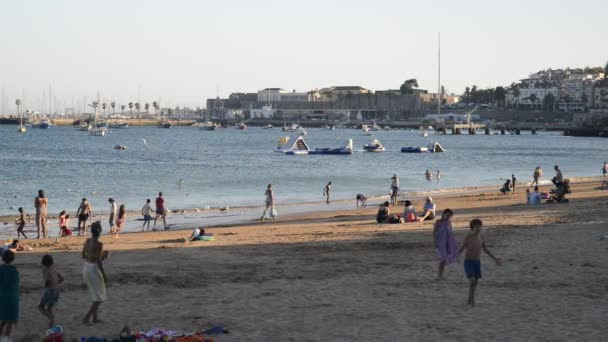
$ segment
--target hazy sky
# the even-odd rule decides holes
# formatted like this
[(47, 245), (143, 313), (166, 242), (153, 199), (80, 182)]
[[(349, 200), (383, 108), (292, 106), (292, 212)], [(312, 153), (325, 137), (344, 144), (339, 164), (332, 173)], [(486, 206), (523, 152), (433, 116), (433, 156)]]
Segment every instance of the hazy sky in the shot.
[(34, 106), (51, 84), (58, 101), (71, 106), (72, 100), (79, 106), (86, 95), (90, 100), (99, 90), (103, 100), (125, 103), (137, 100), (141, 88), (141, 103), (160, 99), (162, 105), (203, 106), (207, 97), (226, 96), (233, 91), (255, 91), (267, 87), (306, 90), (334, 85), (359, 85), (372, 89), (396, 88), (407, 78), (417, 78), (421, 87), (435, 91), (437, 87), (437, 31), (442, 33), (442, 82), (449, 92), (461, 93), (466, 85), (476, 84), (480, 87), (506, 85), (539, 69), (571, 66), (604, 65), (608, 59), (608, 0), (580, 0), (575, 2), (467, 0), (457, 1), (355, 1), (310, 0), (306, 1), (233, 0), (213, 1), (130, 1), (6, 0), (0, 2), (0, 85), (5, 89), (7, 101), (13, 109), (14, 98), (24, 93), (27, 106)]

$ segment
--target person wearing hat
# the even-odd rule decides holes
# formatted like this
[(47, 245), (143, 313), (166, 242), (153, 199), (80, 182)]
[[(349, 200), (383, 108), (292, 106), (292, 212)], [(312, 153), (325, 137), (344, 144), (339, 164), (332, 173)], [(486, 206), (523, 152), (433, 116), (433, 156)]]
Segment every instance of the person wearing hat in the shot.
[(117, 212), (117, 205), (114, 199), (113, 198), (109, 198), (108, 202), (109, 202), (111, 206), (110, 209), (109, 223), (110, 229), (110, 233), (114, 233), (115, 227), (115, 220)]

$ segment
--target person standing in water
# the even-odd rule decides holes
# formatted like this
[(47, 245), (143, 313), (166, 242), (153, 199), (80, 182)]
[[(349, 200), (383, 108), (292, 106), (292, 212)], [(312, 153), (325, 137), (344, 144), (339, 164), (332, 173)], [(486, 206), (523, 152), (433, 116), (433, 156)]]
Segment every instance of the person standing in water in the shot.
[(440, 170), (437, 170), (436, 175), (436, 179), (439, 181), (441, 177), (441, 175)]
[(602, 172), (602, 174), (604, 178), (608, 178), (608, 162), (605, 161), (603, 165), (601, 170)]
[(543, 174), (541, 166), (540, 165), (536, 167), (533, 174), (533, 183), (532, 181), (531, 186), (538, 186), (540, 177), (542, 177)]
[(24, 227), (26, 222), (25, 219), (26, 214), (29, 217), (24, 211), (25, 210), (21, 207), (18, 208), (19, 216), (17, 220), (16, 219), (18, 237), (19, 239), (22, 234), (25, 239), (27, 239), (27, 237), (24, 231)]
[(118, 234), (122, 229), (126, 220), (126, 209), (124, 204), (121, 204), (118, 211), (118, 214), (116, 222), (116, 227), (114, 231), (114, 238), (118, 240)]
[(330, 195), (332, 188), (332, 182), (330, 181), (325, 187), (323, 191), (323, 194), (326, 198), (326, 203), (329, 204), (330, 204)]
[(117, 205), (114, 199), (109, 197), (108, 201), (110, 204), (110, 208), (109, 221), (108, 221), (110, 228), (110, 233), (114, 234), (115, 227), (115, 223), (117, 212)]
[(150, 227), (150, 222), (152, 219), (152, 213), (153, 211), (150, 204), (152, 200), (148, 199), (147, 199), (145, 204), (142, 208), (142, 213), (144, 221), (143, 225), (142, 226), (142, 233), (144, 230), (144, 226), (145, 228), (147, 224), (147, 231), (149, 231)]
[(166, 223), (166, 211), (164, 203), (163, 193), (159, 192), (158, 196), (155, 201), (156, 209), (156, 215), (154, 220), (153, 231), (157, 230), (156, 229), (156, 223), (159, 217), (161, 217), (163, 221), (163, 225), (165, 230), (167, 230), (168, 229)]
[(431, 181), (432, 177), (432, 173), (428, 168), (425, 173), (425, 176), (428, 181)]
[(391, 197), (391, 204), (395, 206), (398, 202), (398, 195), (400, 184), (399, 178), (398, 177), (395, 173), (391, 179), (391, 189), (390, 193)]
[(263, 221), (266, 215), (266, 213), (270, 208), (271, 210), (271, 214), (274, 207), (274, 195), (271, 184), (268, 184), (267, 189), (265, 192), (266, 199), (265, 200), (265, 208), (262, 215), (260, 219), (261, 220)]
[(34, 203), (36, 210), (37, 239), (40, 239), (41, 231), (43, 238), (47, 238), (47, 232), (48, 210), (48, 198), (46, 198), (43, 190), (38, 190), (38, 197), (36, 197)]
[(89, 325), (102, 322), (98, 318), (98, 310), (102, 302), (106, 300), (106, 286), (105, 284), (107, 279), (103, 265), (103, 261), (108, 257), (108, 253), (103, 250), (103, 244), (99, 240), (100, 235), (102, 230), (100, 221), (92, 222), (91, 229), (91, 233), (92, 237), (87, 239), (84, 244), (82, 256), (85, 261), (83, 269), (83, 278), (89, 290), (93, 303), (89, 310), (82, 320), (82, 324)]
[(78, 231), (78, 235), (81, 235), (81, 225), (82, 227), (82, 233), (85, 234), (86, 232), (86, 221), (92, 218), (92, 214), (91, 207), (89, 203), (86, 198), (83, 198), (81, 203), (78, 209), (77, 210), (76, 215), (78, 219), (78, 225), (77, 227)]
[(512, 193), (515, 194), (516, 190), (516, 186), (517, 180), (514, 174), (512, 174), (511, 179), (511, 183)]

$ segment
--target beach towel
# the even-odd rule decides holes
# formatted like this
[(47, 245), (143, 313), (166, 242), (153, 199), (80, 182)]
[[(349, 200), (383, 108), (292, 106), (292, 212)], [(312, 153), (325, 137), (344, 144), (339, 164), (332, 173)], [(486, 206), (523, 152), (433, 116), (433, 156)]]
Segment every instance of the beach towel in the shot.
[(449, 220), (440, 220), (436, 222), (437, 228), (436, 246), (439, 259), (449, 264), (454, 263), (457, 257), (457, 244), (455, 239), (453, 235), (451, 223)]
[(93, 302), (101, 302), (106, 300), (106, 289), (105, 282), (103, 278), (102, 274), (97, 264), (89, 262), (85, 262), (83, 269), (83, 277), (84, 281), (87, 285)]
[(14, 265), (2, 265), (0, 268), (0, 321), (18, 321), (19, 315), (19, 273)]

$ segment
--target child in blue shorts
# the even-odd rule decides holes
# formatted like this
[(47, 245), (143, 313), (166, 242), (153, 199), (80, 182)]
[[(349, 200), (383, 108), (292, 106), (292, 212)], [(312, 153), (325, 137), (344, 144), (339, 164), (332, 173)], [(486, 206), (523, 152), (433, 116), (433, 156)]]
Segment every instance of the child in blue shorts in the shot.
[(483, 222), (479, 219), (473, 219), (470, 223), (471, 232), (466, 236), (462, 245), (458, 252), (458, 256), (465, 250), (464, 270), (466, 275), (470, 282), (469, 293), (467, 304), (473, 306), (475, 305), (475, 290), (479, 280), (482, 276), (480, 258), (482, 250), (495, 261), (496, 265), (501, 265), (501, 260), (493, 255), (487, 248), (485, 244), (485, 241), (481, 233)]

